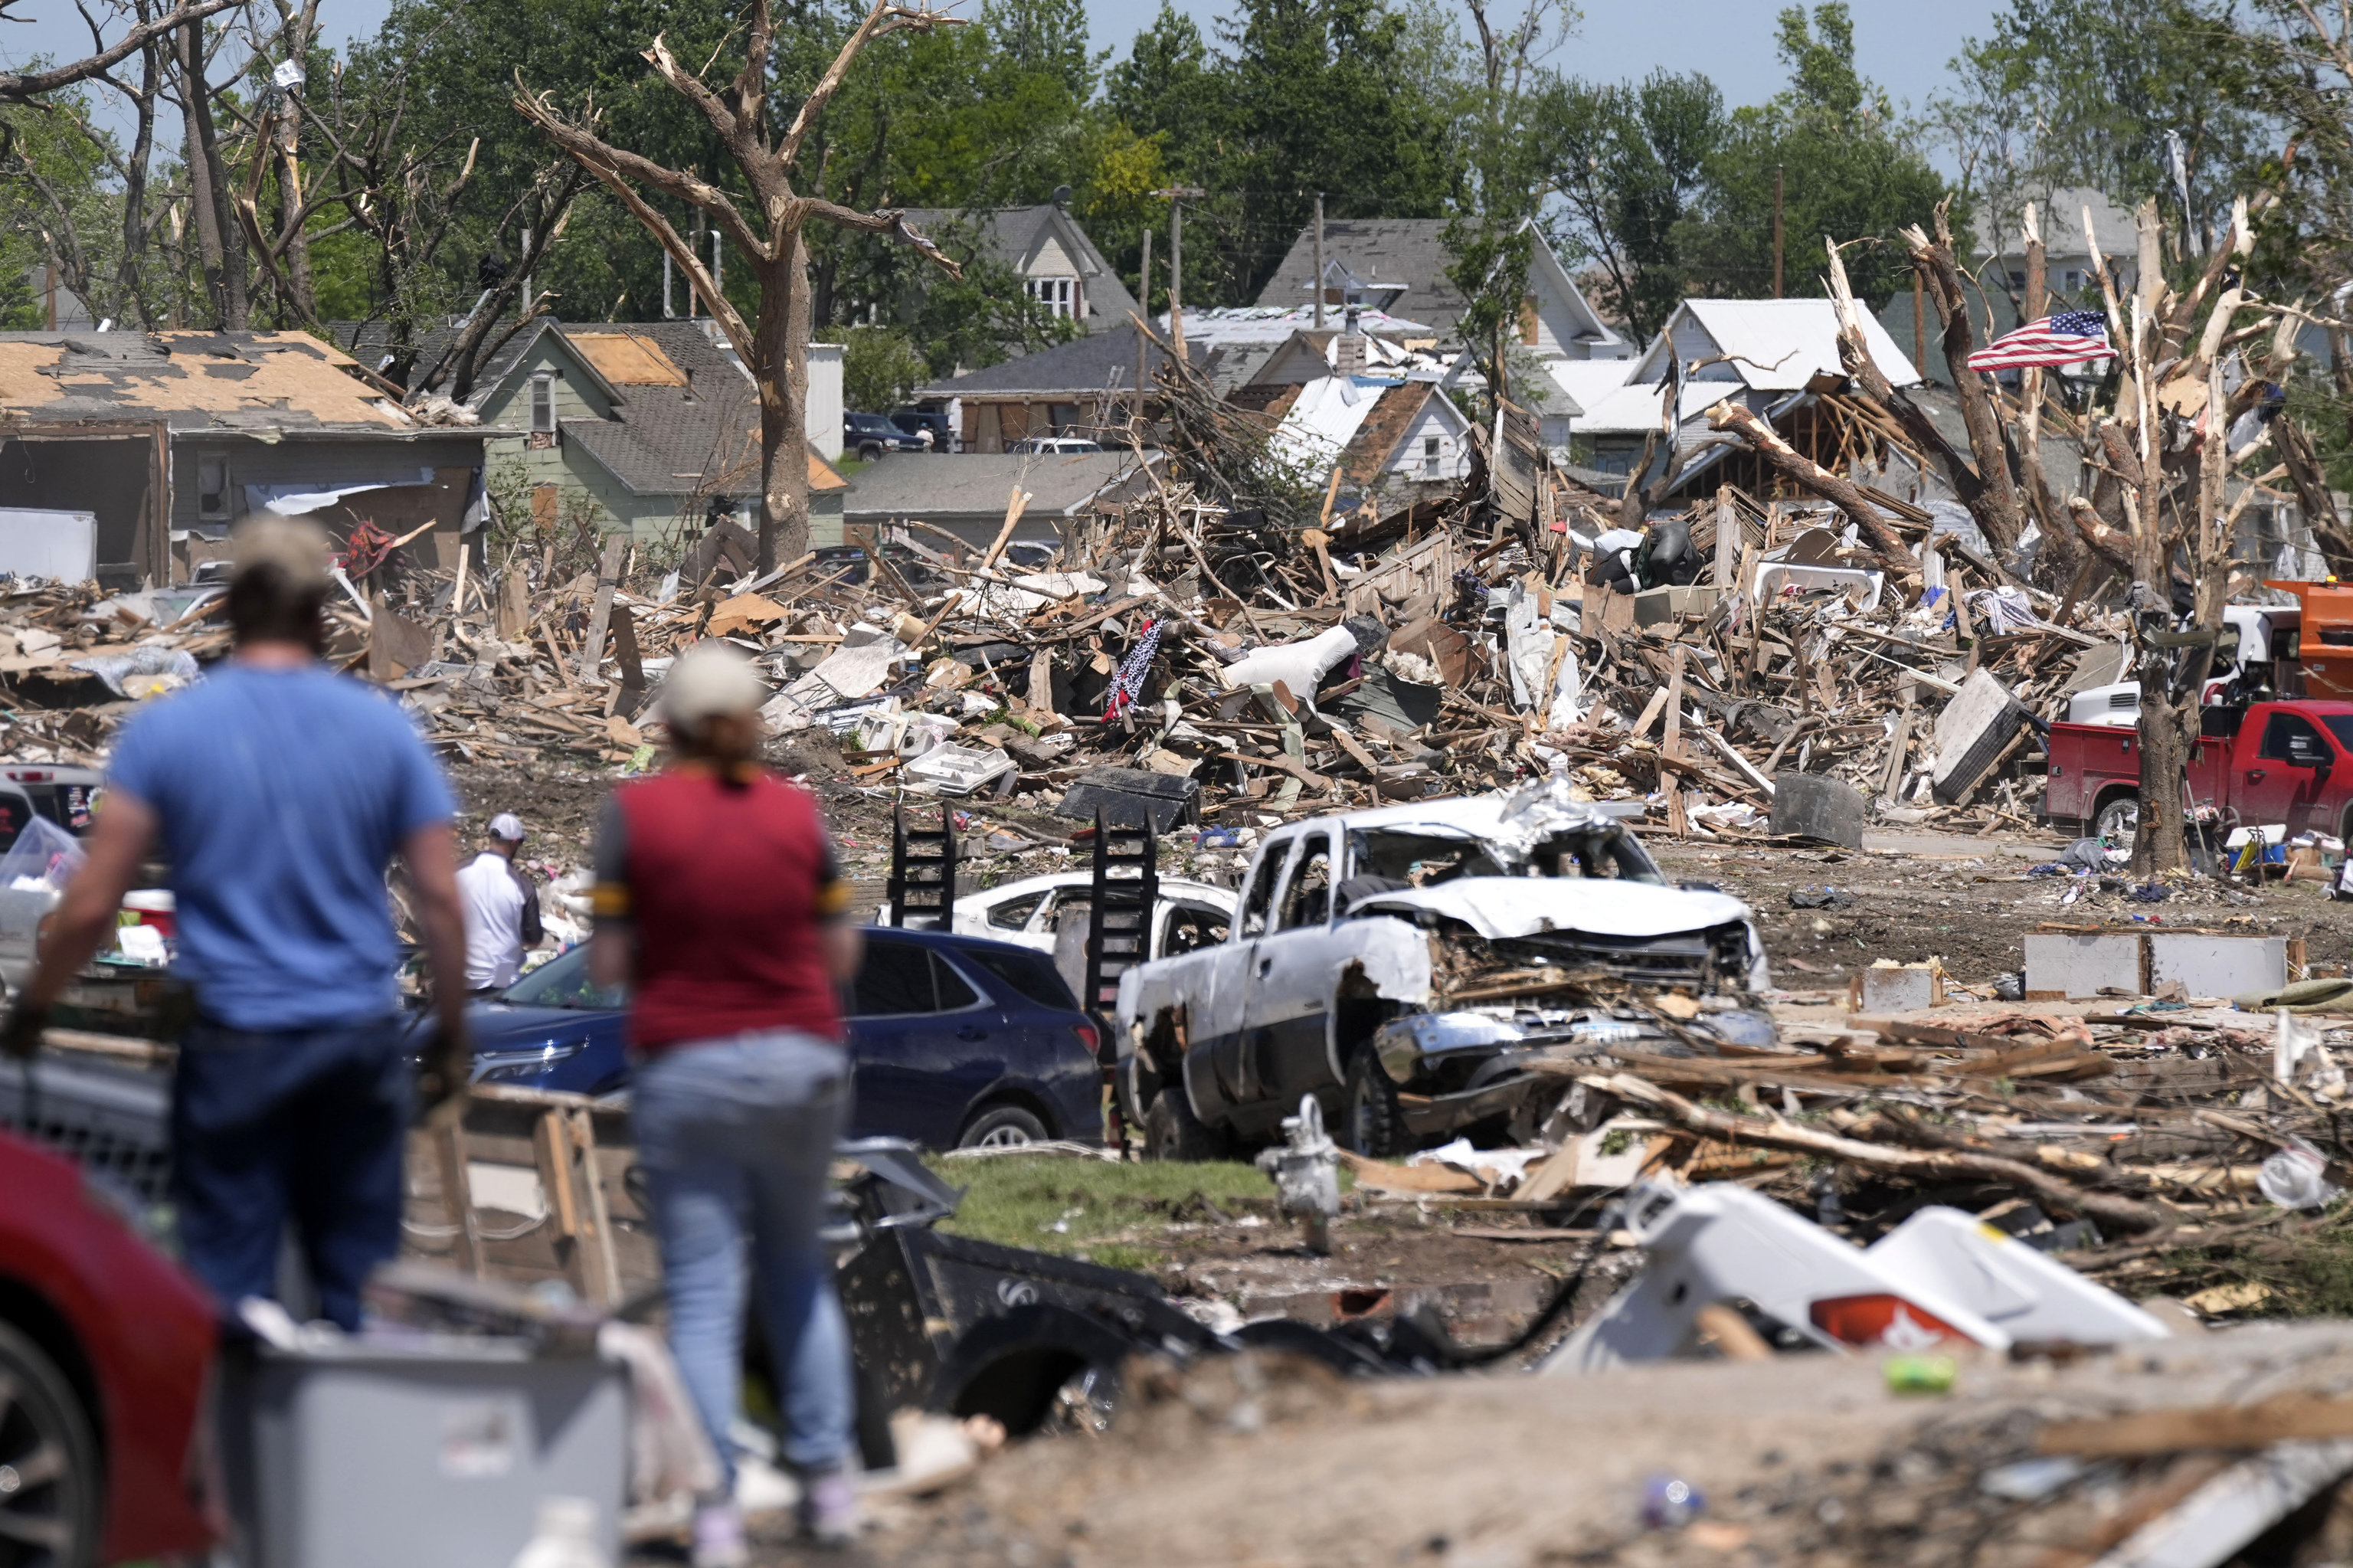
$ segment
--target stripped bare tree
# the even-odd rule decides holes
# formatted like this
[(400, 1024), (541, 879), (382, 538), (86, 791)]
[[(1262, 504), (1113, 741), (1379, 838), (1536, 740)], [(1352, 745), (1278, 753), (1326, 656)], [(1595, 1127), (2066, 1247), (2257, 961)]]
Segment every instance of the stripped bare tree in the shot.
[[(750, 0), (744, 64), (733, 81), (718, 92), (679, 65), (659, 36), (643, 53), (659, 74), (696, 108), (737, 167), (757, 209), (755, 225), (727, 193), (692, 172), (672, 169), (603, 141), (592, 121), (573, 120), (518, 79), (513, 106), (606, 186), (651, 232), (706, 304), (755, 381), (760, 402), (762, 508), (757, 566), (764, 571), (807, 548), (807, 475), (804, 450), (811, 296), (803, 230), (811, 219), (898, 238), (955, 278), (962, 270), (893, 208), (864, 213), (797, 192), (793, 183), (802, 147), (861, 51), (886, 34), (959, 25), (961, 19), (880, 0), (849, 37), (780, 137), (771, 136), (766, 96), (776, 28), (768, 0)], [(749, 266), (760, 289), (756, 324), (747, 323), (723, 295), (694, 247), (649, 199), (649, 189), (704, 213)]]

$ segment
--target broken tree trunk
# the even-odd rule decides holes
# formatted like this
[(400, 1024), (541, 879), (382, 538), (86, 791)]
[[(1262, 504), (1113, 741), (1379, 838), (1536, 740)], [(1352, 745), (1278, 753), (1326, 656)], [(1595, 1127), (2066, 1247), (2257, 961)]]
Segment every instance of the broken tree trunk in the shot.
[(2011, 477), (2000, 426), (1983, 380), (1967, 364), (1976, 346), (1961, 278), (1954, 255), (1947, 200), (1936, 207), (1934, 239), (1917, 225), (1905, 231), (1915, 263), (1920, 267), (1943, 326), (1940, 341), (1961, 408), (1981, 487), (1975, 500), (1963, 500), (2004, 565), (2013, 560), (2024, 524), (2020, 495)]
[[(2039, 556), (2044, 580), (2056, 584), (2073, 580), (2082, 553), (2046, 477), (2042, 459), (2041, 430), (2045, 371), (2040, 366), (2029, 366), (2021, 373), (2021, 412), (2018, 449), (2024, 497), (2040, 525), (2043, 540)], [(2023, 315), (2028, 322), (2041, 320), (2049, 311), (2046, 270), (2047, 257), (2034, 204), (2029, 202), (2022, 210), (2026, 260)]]
[(1749, 408), (1728, 398), (1708, 411), (1710, 426), (1739, 436), (1767, 463), (1802, 487), (1836, 505), (1861, 531), (1891, 575), (1916, 581), (1920, 566), (1857, 486), (1801, 455)]

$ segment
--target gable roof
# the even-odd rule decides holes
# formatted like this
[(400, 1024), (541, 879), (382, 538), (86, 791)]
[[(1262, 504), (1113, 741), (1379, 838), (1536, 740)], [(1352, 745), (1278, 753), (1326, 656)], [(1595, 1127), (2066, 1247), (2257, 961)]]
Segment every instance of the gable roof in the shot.
[(1410, 382), (1385, 389), (1345, 447), (1340, 463), (1342, 484), (1362, 490), (1376, 483), (1400, 443), (1428, 408), (1433, 397), (1445, 400), (1434, 382)]
[[(1336, 461), (1349, 473), (1360, 468), (1376, 474), (1411, 425), (1430, 404), (1437, 383), (1424, 379), (1397, 379), (1331, 375), (1302, 385), (1289, 401), (1269, 403), (1267, 414), (1280, 419), (1274, 441), (1285, 459), (1315, 473), (1324, 473)], [(1450, 400), (1440, 397), (1444, 419), (1459, 433), (1466, 422)]]
[[(2084, 209), (2090, 208), (2094, 234), (2105, 257), (2123, 260), (2127, 265), (2137, 263), (2138, 240), (2134, 214), (2093, 186), (2057, 187), (2038, 202), (2038, 227), (2050, 256), (2084, 256)], [(2025, 252), (2021, 214), (2010, 212), (1997, 233), (2004, 255), (2021, 260)], [(1983, 260), (1991, 253), (1984, 215), (1974, 217), (1964, 239), (1973, 259)]]
[[(1132, 323), (1124, 323), (919, 388), (914, 396), (923, 398), (1079, 398), (1134, 388), (1138, 331)], [(1169, 356), (1148, 337), (1144, 343), (1145, 380), (1149, 386)], [(1188, 363), (1206, 367), (1213, 351), (1188, 339), (1186, 356)]]
[[(1468, 302), (1445, 275), (1451, 260), (1441, 240), (1448, 220), (1440, 218), (1325, 219), (1324, 247), (1327, 274), (1336, 262), (1349, 277), (1371, 289), (1402, 286), (1404, 291), (1392, 302), (1371, 302), (1396, 307), (1396, 313), (1432, 327), (1442, 336), (1451, 334)], [(1312, 301), (1314, 272), (1314, 235), (1312, 224), (1302, 230), (1292, 248), (1261, 290), (1257, 304), (1286, 308)]]
[(0, 419), (42, 422), (96, 419), (165, 420), (174, 430), (322, 428), (384, 434), (423, 429), (418, 421), (353, 373), (356, 363), (342, 351), (303, 332), (0, 332)]
[[(1627, 384), (1657, 383), (1667, 377), (1671, 355), (1685, 360), (1717, 359), (1693, 375), (1694, 380), (1735, 381), (1759, 391), (1802, 391), (1817, 375), (1845, 376), (1838, 354), (1836, 308), (1829, 298), (1764, 300), (1689, 299), (1681, 303), (1626, 377)], [(1893, 386), (1917, 385), (1921, 375), (1873, 315), (1862, 312), (1863, 331), (1873, 359)]]
[(1053, 204), (990, 209), (908, 208), (903, 215), (907, 221), (937, 242), (952, 225), (971, 230), (980, 250), (1022, 275), (1050, 244), (1058, 247), (1073, 266), (1083, 285), (1084, 324), (1091, 333), (1114, 328), (1141, 309), (1116, 270), (1067, 210)]
[[(465, 404), (479, 410), (490, 394), (529, 354), (543, 334), (557, 327), (555, 318), (543, 314), (526, 323), (501, 343), (506, 325), (495, 323), (487, 335), (486, 346), (492, 351), (478, 359), (474, 383)], [(382, 371), (394, 336), (391, 323), (375, 320), (364, 323), (339, 322), (328, 324), (336, 343), (370, 369)], [(419, 328), (411, 340), (417, 352), (416, 375), (429, 374), (459, 335), (456, 327), (444, 324)]]

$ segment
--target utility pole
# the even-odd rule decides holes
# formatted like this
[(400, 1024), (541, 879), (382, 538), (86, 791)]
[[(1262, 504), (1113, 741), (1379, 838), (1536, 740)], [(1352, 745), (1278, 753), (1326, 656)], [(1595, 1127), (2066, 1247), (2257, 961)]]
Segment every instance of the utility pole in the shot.
[(1156, 196), (1171, 200), (1169, 281), (1170, 323), (1170, 342), (1173, 354), (1181, 360), (1185, 355), (1181, 300), (1182, 252), (1182, 201), (1187, 198), (1205, 196), (1208, 193), (1202, 187), (1175, 186), (1150, 193)]
[(672, 302), (672, 260), (666, 248), (663, 252), (662, 315), (664, 320), (674, 319)]
[(1773, 231), (1773, 298), (1784, 298), (1784, 168), (1777, 164), (1775, 174)]
[[(1151, 313), (1149, 304), (1152, 261), (1152, 232), (1148, 227), (1142, 231), (1138, 297), (1142, 321), (1148, 325)], [(1145, 391), (1149, 338), (1140, 326), (1135, 340), (1135, 415), (1140, 428), (1144, 416), (1144, 399)]]
[(1314, 195), (1314, 277), (1312, 286), (1314, 300), (1314, 327), (1320, 333), (1325, 326), (1324, 245), (1324, 199), (1322, 192)]

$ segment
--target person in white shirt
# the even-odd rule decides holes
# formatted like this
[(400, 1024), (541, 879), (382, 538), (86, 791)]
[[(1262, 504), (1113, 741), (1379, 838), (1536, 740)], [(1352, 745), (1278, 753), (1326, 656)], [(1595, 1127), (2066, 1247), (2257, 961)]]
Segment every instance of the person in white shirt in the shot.
[(467, 989), (477, 994), (502, 990), (516, 981), (523, 951), (543, 939), (536, 897), (513, 863), (526, 835), (522, 822), (513, 813), (499, 813), (489, 824), (491, 844), (456, 875), (465, 918)]

